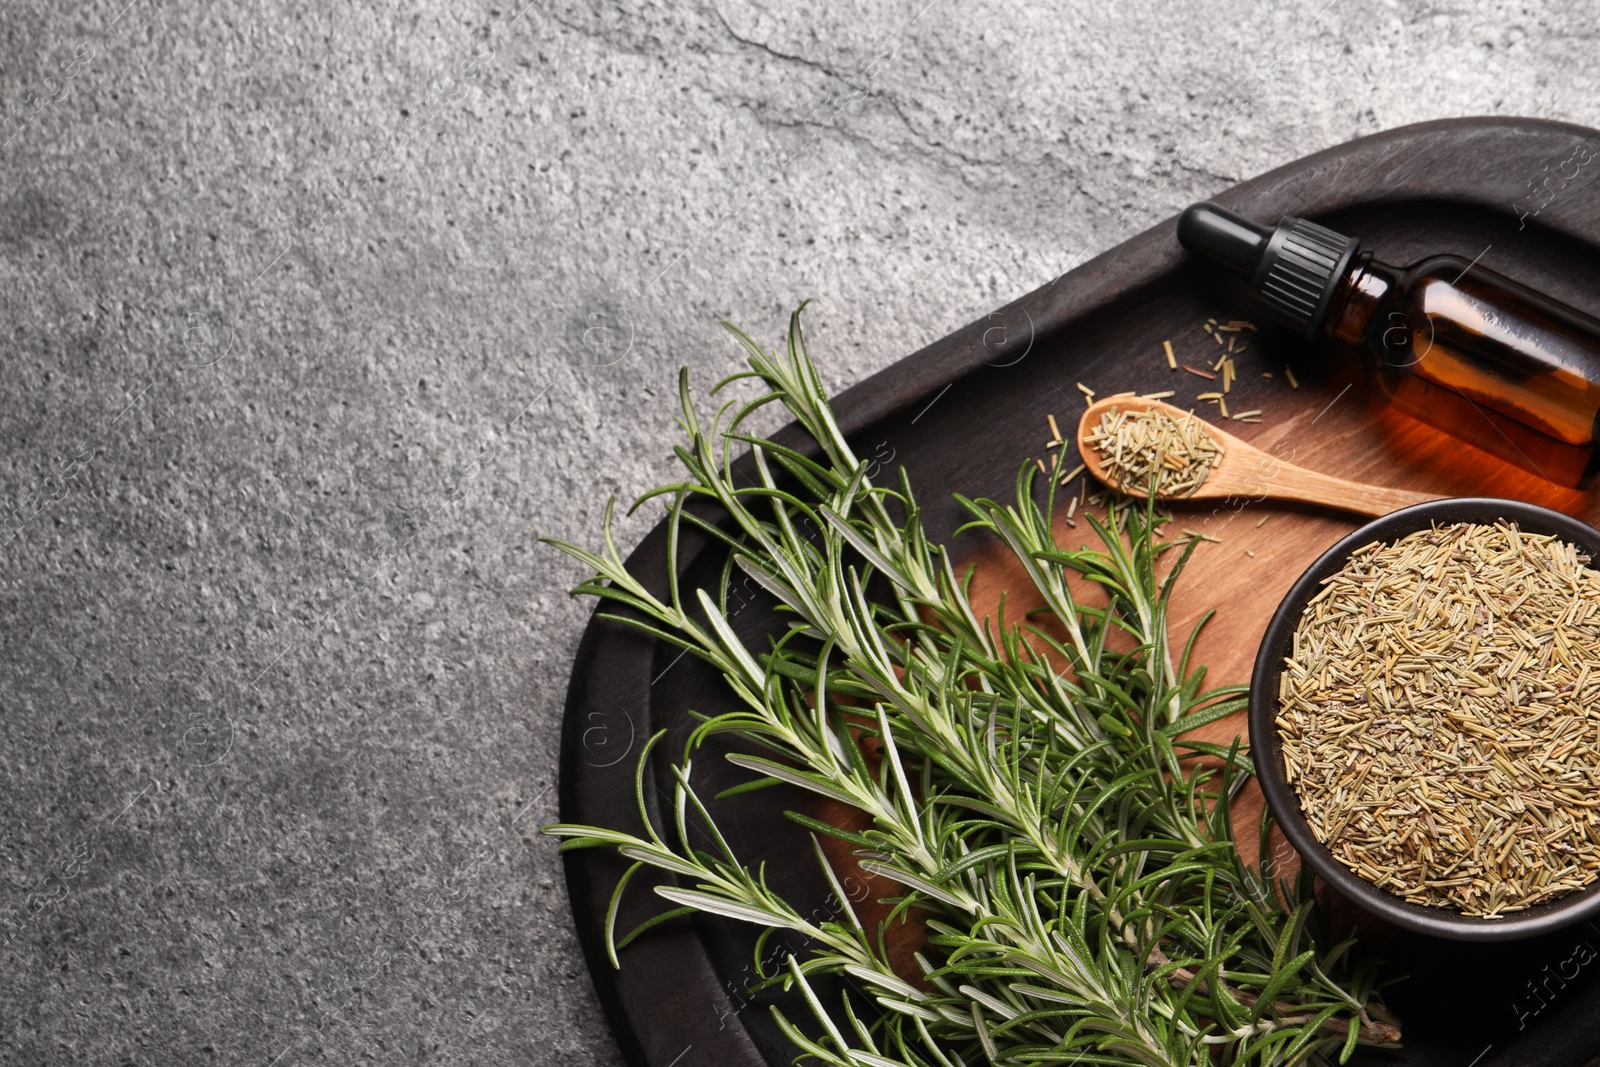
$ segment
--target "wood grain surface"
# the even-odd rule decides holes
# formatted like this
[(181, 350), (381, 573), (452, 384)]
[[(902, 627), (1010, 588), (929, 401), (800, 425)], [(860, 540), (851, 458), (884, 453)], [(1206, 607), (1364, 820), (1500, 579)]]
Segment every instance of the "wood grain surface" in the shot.
[[(1181, 362), (1206, 367), (1221, 351), (1201, 324), (1250, 316), (1238, 282), (1184, 258), (1169, 220), (852, 388), (836, 399), (836, 414), (861, 454), (909, 471), (932, 537), (947, 539), (963, 519), (950, 493), (1008, 499), (1020, 463), (1049, 456), (1047, 414), (1069, 433), (1086, 403), (1079, 382), (1098, 392), (1177, 390), (1180, 406), (1216, 384), (1168, 367), (1160, 343), (1171, 340)], [(1586, 143), (1600, 147), (1600, 133), (1567, 125), (1521, 120), (1453, 120), (1403, 128), (1318, 153), (1216, 196), (1222, 206), (1264, 222), (1292, 212), (1358, 236), (1385, 261), (1405, 264), (1437, 251), (1458, 253), (1600, 315), (1600, 199), (1579, 187), (1522, 224), (1509, 208), (1530, 177)], [(1356, 359), (1325, 344), (1311, 344), (1263, 323), (1238, 363), (1230, 410), (1262, 409), (1261, 423), (1227, 422), (1226, 429), (1271, 455), (1340, 477), (1440, 494), (1505, 496), (1534, 502), (1593, 521), (1600, 518), (1594, 495), (1560, 487), (1373, 402)], [(605, 909), (622, 865), (599, 852), (568, 855), (567, 872), (576, 923), (601, 997), (630, 1064), (658, 1066), (786, 1064), (793, 1055), (749, 983), (754, 930), (705, 918), (668, 924), (626, 949), (621, 970), (611, 969), (601, 939)], [(1413, 976), (1389, 997), (1407, 1024), (1403, 1052), (1364, 1052), (1362, 1062), (1429, 1064), (1578, 1064), (1600, 1048), (1600, 992), (1586, 972), (1547, 989), (1534, 1012), (1526, 988), (1585, 937), (1600, 947), (1600, 929), (1510, 945), (1461, 947), (1368, 930), (1398, 972)], [(692, 709), (713, 713), (728, 704), (719, 679), (695, 660), (617, 625), (595, 620), (583, 637), (569, 691), (561, 786), (562, 820), (633, 827), (633, 760), (597, 753), (592, 737), (638, 739), (665, 728), (667, 742), (644, 772), (647, 805), (659, 805), (664, 759), (680, 750)], [(1172, 624), (1184, 632), (1210, 608), (1219, 610), (1196, 649), (1215, 683), (1246, 682), (1266, 621), (1303, 568), (1360, 520), (1307, 505), (1216, 501), (1172, 507), (1175, 523), (1219, 539), (1200, 546), (1175, 596)], [(805, 796), (769, 789), (712, 807), (744, 862), (768, 862), (775, 885), (792, 899), (832, 908), (801, 831), (782, 816), (786, 807), (826, 814)], [(980, 602), (1024, 596), (1026, 585), (994, 544), (965, 535), (954, 542), (957, 558), (978, 565)], [(658, 527), (630, 557), (630, 566), (652, 589), (666, 588), (666, 537)], [(685, 541), (679, 580), (715, 587), (721, 559), (705, 542)], [(696, 784), (708, 795), (745, 777), (706, 752), (696, 760)], [(753, 597), (733, 621), (741, 636), (756, 643), (773, 623), (770, 612)], [(621, 928), (660, 910), (660, 902), (638, 882), (623, 902)], [(1223, 741), (1243, 729), (1243, 714), (1208, 729)], [(1085, 524), (1057, 530), (1062, 542), (1092, 541)], [(887, 890), (863, 880), (851, 883), (867, 901)]]

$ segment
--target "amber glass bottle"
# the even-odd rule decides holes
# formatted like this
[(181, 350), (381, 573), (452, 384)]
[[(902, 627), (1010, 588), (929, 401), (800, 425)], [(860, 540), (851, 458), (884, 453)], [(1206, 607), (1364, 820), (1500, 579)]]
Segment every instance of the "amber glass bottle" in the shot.
[(1440, 254), (1405, 268), (1391, 267), (1360, 251), (1357, 241), (1302, 219), (1286, 218), (1274, 228), (1258, 226), (1208, 203), (1192, 205), (1179, 220), (1178, 237), (1185, 247), (1250, 276), (1247, 293), (1276, 318), (1309, 337), (1328, 336), (1363, 353), (1375, 388), (1402, 410), (1469, 443), (1567, 486), (1589, 486), (1600, 468), (1600, 321), (1461, 257)]

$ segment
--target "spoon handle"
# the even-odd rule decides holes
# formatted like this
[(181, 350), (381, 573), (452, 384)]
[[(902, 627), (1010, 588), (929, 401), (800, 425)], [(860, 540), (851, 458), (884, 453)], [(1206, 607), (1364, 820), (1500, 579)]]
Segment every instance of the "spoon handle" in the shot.
[(1279, 478), (1269, 489), (1269, 495), (1284, 499), (1335, 507), (1369, 517), (1379, 517), (1400, 508), (1442, 498), (1438, 495), (1353, 482), (1302, 468), (1286, 466), (1280, 473)]

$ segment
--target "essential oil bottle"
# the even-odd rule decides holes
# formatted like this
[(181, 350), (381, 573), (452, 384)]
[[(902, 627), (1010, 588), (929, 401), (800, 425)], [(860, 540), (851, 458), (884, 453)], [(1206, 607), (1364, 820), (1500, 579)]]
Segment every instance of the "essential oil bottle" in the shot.
[(1563, 485), (1589, 487), (1600, 468), (1600, 321), (1459, 256), (1437, 254), (1405, 268), (1386, 265), (1360, 249), (1360, 242), (1302, 218), (1285, 217), (1274, 227), (1259, 226), (1208, 202), (1186, 208), (1177, 225), (1181, 245), (1248, 277), (1247, 295), (1275, 318), (1309, 338), (1327, 336), (1362, 353), (1377, 391), (1409, 415)]

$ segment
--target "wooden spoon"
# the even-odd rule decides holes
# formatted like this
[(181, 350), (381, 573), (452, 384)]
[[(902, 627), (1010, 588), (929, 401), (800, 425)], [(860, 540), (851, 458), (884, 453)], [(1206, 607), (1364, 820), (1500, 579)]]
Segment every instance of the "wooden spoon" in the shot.
[(1375, 518), (1405, 506), (1442, 498), (1438, 495), (1388, 488), (1350, 481), (1298, 467), (1262, 451), (1188, 412), (1161, 401), (1132, 396), (1115, 396), (1095, 401), (1084, 412), (1077, 430), (1078, 449), (1088, 472), (1104, 483), (1120, 489), (1105, 470), (1102, 456), (1088, 439), (1106, 412), (1115, 409), (1126, 412), (1159, 410), (1176, 419), (1194, 418), (1208, 435), (1223, 446), (1224, 454), (1198, 488), (1179, 497), (1157, 492), (1157, 498), (1195, 500), (1225, 498), (1272, 499), (1296, 501), (1327, 506)]

